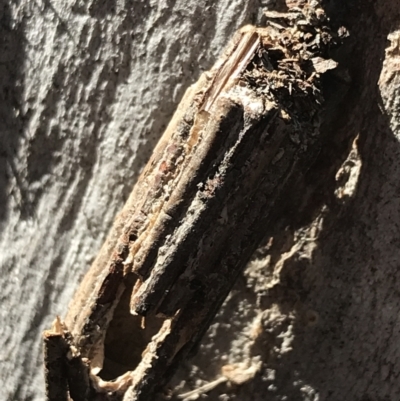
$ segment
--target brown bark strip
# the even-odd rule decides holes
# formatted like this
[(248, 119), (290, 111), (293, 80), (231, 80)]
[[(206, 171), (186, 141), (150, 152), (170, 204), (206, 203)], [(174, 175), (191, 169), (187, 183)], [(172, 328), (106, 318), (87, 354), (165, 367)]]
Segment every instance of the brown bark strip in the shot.
[(58, 317), (53, 324), (52, 330), (48, 330), (43, 333), (44, 357), (46, 389), (46, 395), (49, 400), (60, 401), (68, 401), (68, 379), (66, 369), (66, 356), (69, 348), (64, 338)]
[[(61, 364), (54, 367), (48, 378), (59, 375), (61, 392), (68, 381), (70, 397), (75, 401), (93, 398), (95, 393), (101, 393), (104, 399), (130, 401), (149, 400), (200, 339), (244, 266), (281, 208), (292, 187), (314, 158), (319, 146), (318, 124), (322, 98), (319, 89), (319, 76), (323, 64), (332, 69), (334, 62), (323, 63), (325, 47), (332, 39), (324, 23), (322, 11), (309, 8), (286, 17), (279, 14), (280, 23), (264, 28), (246, 27), (239, 31), (217, 64), (188, 90), (176, 113), (134, 188), (128, 202), (117, 218), (106, 242), (71, 303), (65, 322), (71, 335), (68, 345), (74, 357), (62, 362), (62, 355), (56, 355)], [(136, 368), (132, 370), (133, 355), (139, 353), (133, 339), (142, 335), (147, 329), (147, 345)], [(113, 377), (114, 381), (102, 379), (102, 367)], [(115, 355), (128, 354), (128, 364)], [(144, 316), (141, 324), (132, 315)]]
[(95, 392), (91, 385), (89, 377), (89, 368), (87, 362), (81, 358), (78, 350), (71, 345), (71, 336), (57, 316), (53, 324), (52, 328), (43, 333), (44, 355), (46, 390), (47, 399), (54, 401), (72, 400), (77, 401), (87, 401), (91, 399)]

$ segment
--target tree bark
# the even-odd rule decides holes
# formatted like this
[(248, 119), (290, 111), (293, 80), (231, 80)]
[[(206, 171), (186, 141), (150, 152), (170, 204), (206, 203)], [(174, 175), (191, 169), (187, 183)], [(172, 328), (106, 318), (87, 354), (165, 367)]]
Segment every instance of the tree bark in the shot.
[[(169, 2), (37, 1), (3, 2), (0, 6), (0, 187), (2, 322), (0, 333), (2, 399), (41, 400), (44, 393), (41, 334), (57, 314), (64, 316), (73, 293), (99, 249), (116, 214), (128, 196), (143, 165), (170, 118), (186, 88), (208, 69), (236, 29), (244, 24), (261, 22), (264, 8), (284, 9), (284, 4), (269, 2)], [(328, 13), (335, 27), (345, 26), (351, 35), (335, 55), (340, 64), (339, 74), (327, 80), (328, 105), (323, 130), (327, 139), (313, 168), (301, 175), (302, 189), (289, 205), (285, 218), (275, 223), (274, 235), (265, 239), (201, 343), (198, 353), (179, 370), (169, 387), (178, 395), (225, 376), (208, 394), (210, 400), (313, 399), (327, 400), (350, 399), (358, 400), (399, 399), (400, 389), (397, 378), (400, 362), (398, 315), (400, 274), (398, 269), (400, 208), (399, 201), (400, 113), (398, 105), (400, 34), (396, 29), (400, 20), (400, 6), (397, 1), (335, 0), (326, 3)]]

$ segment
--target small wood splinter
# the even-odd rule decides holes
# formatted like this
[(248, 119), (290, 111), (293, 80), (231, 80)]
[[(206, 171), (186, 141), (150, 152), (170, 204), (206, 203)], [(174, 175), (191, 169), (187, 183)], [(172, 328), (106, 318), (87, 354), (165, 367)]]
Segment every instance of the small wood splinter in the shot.
[[(248, 26), (238, 31), (215, 66), (188, 89), (166, 131), (160, 140), (123, 209), (117, 217), (106, 241), (71, 302), (64, 323), (57, 319), (51, 330), (44, 333), (47, 396), (49, 400), (93, 401), (98, 400), (149, 401), (167, 380), (199, 341), (257, 246), (282, 210), (282, 206), (302, 173), (314, 160), (320, 139), (319, 122), (322, 100), (319, 79), (321, 73), (337, 64), (325, 60), (327, 46), (332, 38), (321, 17), (321, 8), (314, 16), (308, 7), (306, 16), (297, 11), (286, 20), (286, 27), (257, 28)], [(305, 31), (303, 21), (311, 21)]]

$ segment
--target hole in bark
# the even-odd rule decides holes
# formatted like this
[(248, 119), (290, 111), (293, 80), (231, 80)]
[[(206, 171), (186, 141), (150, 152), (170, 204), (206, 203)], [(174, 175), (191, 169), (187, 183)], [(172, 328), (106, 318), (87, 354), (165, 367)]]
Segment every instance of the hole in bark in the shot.
[(104, 357), (103, 368), (98, 375), (104, 380), (112, 380), (128, 371), (134, 370), (141, 360), (142, 354), (151, 339), (159, 330), (164, 320), (151, 316), (147, 316), (145, 320), (145, 329), (141, 328), (142, 316), (134, 316), (130, 314), (129, 307), (130, 299), (133, 287), (136, 277), (132, 274), (126, 281), (126, 287), (116, 308), (105, 337), (104, 348)]

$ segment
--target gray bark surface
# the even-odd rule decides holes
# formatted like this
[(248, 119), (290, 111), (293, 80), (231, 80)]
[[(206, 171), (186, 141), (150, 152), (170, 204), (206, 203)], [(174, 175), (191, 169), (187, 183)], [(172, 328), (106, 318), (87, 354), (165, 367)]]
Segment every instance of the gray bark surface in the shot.
[[(237, 27), (259, 21), (262, 10), (274, 2), (263, 1), (129, 1), (8, 1), (0, 1), (0, 279), (1, 295), (0, 356), (1, 400), (41, 400), (44, 396), (41, 335), (57, 314), (64, 316), (73, 293), (99, 249), (114, 218), (128, 196), (139, 173), (187, 87), (212, 64)], [(183, 393), (225, 376), (208, 395), (210, 400), (395, 400), (400, 398), (399, 293), (400, 155), (400, 113), (399, 96), (400, 72), (400, 6), (396, 0), (370, 1), (336, 1), (328, 2), (332, 20), (347, 27), (352, 36), (338, 53), (345, 77), (351, 77), (339, 99), (332, 98), (324, 129), (331, 134), (314, 168), (303, 174), (304, 190), (288, 212), (287, 220), (279, 222), (273, 239), (267, 238), (245, 271), (193, 357), (177, 373), (170, 386), (176, 394)]]

